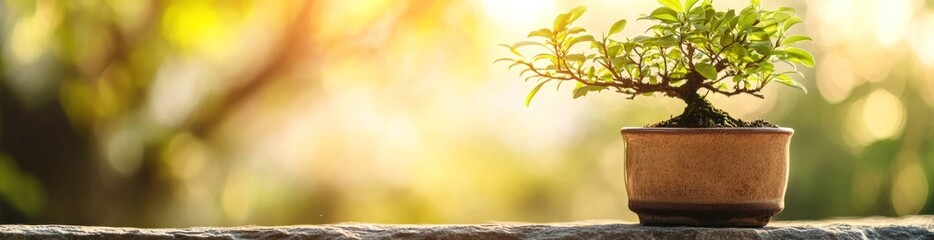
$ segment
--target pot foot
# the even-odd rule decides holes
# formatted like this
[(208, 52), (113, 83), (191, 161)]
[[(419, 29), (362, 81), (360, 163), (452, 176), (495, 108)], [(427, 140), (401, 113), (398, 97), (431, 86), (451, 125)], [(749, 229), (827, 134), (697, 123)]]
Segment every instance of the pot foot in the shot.
[(773, 203), (739, 204), (682, 204), (638, 202), (630, 201), (630, 209), (637, 213), (641, 224), (657, 226), (685, 226), (708, 227), (762, 227), (768, 224), (773, 216), (779, 213), (782, 209), (781, 204)]

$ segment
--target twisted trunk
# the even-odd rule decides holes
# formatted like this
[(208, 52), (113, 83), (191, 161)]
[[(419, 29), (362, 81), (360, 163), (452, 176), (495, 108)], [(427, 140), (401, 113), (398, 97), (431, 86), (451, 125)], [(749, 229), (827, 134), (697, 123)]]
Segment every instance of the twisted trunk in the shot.
[(712, 104), (697, 93), (697, 89), (687, 89), (679, 93), (679, 98), (683, 100), (687, 105), (681, 115), (677, 116), (665, 121), (649, 125), (649, 127), (695, 128), (712, 128), (745, 127), (777, 127), (776, 125), (760, 120), (749, 122), (734, 118), (724, 111), (716, 108)]

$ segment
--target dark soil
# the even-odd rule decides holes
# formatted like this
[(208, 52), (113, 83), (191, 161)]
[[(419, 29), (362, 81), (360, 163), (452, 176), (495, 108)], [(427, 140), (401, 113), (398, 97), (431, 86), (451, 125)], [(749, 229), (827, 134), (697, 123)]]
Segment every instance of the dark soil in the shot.
[(712, 106), (707, 100), (701, 99), (698, 101), (693, 102), (687, 106), (682, 114), (664, 121), (648, 125), (648, 127), (690, 128), (727, 128), (750, 127), (760, 127), (777, 128), (779, 126), (760, 119), (749, 122), (729, 116), (729, 114)]

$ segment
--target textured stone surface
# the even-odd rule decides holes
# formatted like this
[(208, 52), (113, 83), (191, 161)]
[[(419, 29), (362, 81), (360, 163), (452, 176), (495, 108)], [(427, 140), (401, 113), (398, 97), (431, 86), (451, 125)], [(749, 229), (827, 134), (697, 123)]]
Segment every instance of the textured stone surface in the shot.
[(153, 229), (48, 225), (0, 225), (0, 239), (230, 239), (934, 239), (934, 216), (914, 216), (902, 218), (871, 218), (805, 222), (774, 222), (765, 228), (705, 228), (683, 227), (653, 227), (627, 223), (598, 221), (542, 224), (518, 223), (496, 223), (472, 225), (395, 225), (356, 223), (268, 227), (254, 226), (222, 228), (214, 227), (205, 227), (174, 229)]

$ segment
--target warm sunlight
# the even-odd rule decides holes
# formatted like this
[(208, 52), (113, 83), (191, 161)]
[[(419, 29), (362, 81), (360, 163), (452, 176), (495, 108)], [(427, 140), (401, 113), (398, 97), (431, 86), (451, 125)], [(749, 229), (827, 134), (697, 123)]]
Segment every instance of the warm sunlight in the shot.
[(494, 18), (497, 23), (502, 24), (499, 28), (518, 29), (523, 29), (541, 25), (542, 21), (551, 17), (544, 14), (555, 12), (555, 0), (481, 0), (482, 7), (486, 14)]

